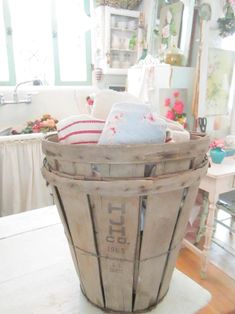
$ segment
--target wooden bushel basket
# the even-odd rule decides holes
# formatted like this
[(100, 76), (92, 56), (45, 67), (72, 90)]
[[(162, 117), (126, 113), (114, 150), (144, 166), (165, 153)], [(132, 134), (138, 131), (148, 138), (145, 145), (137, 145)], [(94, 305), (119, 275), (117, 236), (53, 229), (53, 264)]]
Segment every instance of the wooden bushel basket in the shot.
[(46, 180), (51, 184), (68, 241), (75, 266), (80, 279), (81, 289), (89, 301), (106, 311), (116, 311), (120, 313), (129, 313), (149, 310), (160, 302), (167, 293), (177, 257), (185, 232), (191, 209), (195, 200), (201, 177), (206, 174), (208, 163), (205, 157), (209, 144), (209, 138), (195, 135), (191, 135), (191, 140), (187, 142), (174, 144), (122, 145), (105, 146), (99, 145), (62, 145), (57, 143), (57, 136), (53, 135), (42, 141), (42, 145), (46, 160), (42, 172)]

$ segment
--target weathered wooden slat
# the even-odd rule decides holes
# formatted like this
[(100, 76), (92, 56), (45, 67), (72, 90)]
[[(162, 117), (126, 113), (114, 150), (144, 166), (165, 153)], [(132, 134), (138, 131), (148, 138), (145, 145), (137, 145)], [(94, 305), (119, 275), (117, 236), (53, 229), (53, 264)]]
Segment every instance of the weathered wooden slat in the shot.
[(70, 161), (64, 161), (63, 159), (63, 162), (56, 160), (56, 166), (58, 170), (56, 171), (60, 171), (58, 172), (68, 174), (70, 175), (76, 173), (75, 166), (74, 168), (74, 163), (68, 162)]
[(205, 156), (201, 155), (198, 156), (193, 159), (192, 160), (191, 165), (191, 169), (197, 169), (199, 166), (200, 168), (200, 166), (205, 158)]
[(93, 224), (87, 195), (82, 193), (75, 189), (68, 189), (65, 187), (58, 189), (64, 205), (64, 209), (66, 213), (69, 228), (72, 239), (72, 244), (74, 245), (79, 267), (79, 271), (83, 285), (84, 292), (89, 298), (93, 302), (102, 307), (104, 306), (104, 303), (100, 278), (100, 273), (95, 240), (93, 230)]
[(191, 141), (181, 143), (161, 144), (147, 144), (148, 150), (145, 144), (135, 145), (71, 145), (68, 150), (68, 145), (64, 145), (56, 143), (56, 136), (49, 136), (48, 138), (42, 140), (42, 148), (45, 155), (50, 157), (54, 157), (58, 160), (69, 160), (73, 162), (107, 164), (130, 164), (158, 162), (164, 160), (178, 160), (188, 158), (193, 158), (199, 155), (204, 155), (208, 149), (210, 140), (208, 136), (202, 137), (195, 137), (195, 135)]
[[(161, 162), (162, 163), (157, 164), (155, 171), (152, 176), (166, 174), (172, 173), (184, 171), (190, 169), (192, 159), (188, 158), (186, 159), (177, 161), (177, 164), (176, 162), (175, 160), (171, 161), (170, 160)], [(177, 165), (177, 169), (176, 166), (176, 164)]]
[(123, 196), (127, 197), (137, 195), (148, 195), (170, 191), (176, 190), (180, 187), (182, 188), (187, 187), (194, 183), (196, 180), (199, 184), (201, 177), (206, 173), (208, 166), (207, 162), (203, 167), (199, 169), (186, 171), (178, 174), (171, 174), (161, 177), (145, 179), (109, 181), (95, 181), (77, 180), (73, 180), (66, 178), (57, 176), (47, 170), (43, 167), (42, 172), (44, 176), (50, 183), (54, 185), (66, 187), (69, 189), (74, 188), (79, 189), (80, 192), (88, 194), (90, 193), (95, 195), (110, 196)]
[(98, 177), (96, 178), (107, 177), (105, 176), (109, 177), (110, 169), (110, 165), (108, 164), (92, 164), (92, 168), (93, 172), (92, 171), (93, 176)]
[(163, 193), (152, 196), (148, 196), (146, 212), (144, 222), (143, 238), (141, 248), (139, 278), (135, 301), (134, 310), (142, 310), (148, 308), (156, 303), (158, 291), (160, 285), (164, 267), (171, 241), (174, 228), (177, 218), (183, 193), (183, 189), (174, 191), (169, 195), (169, 193)]
[(143, 177), (144, 175), (144, 171), (145, 165), (141, 165), (137, 164), (138, 165), (133, 164), (131, 165), (127, 164), (121, 165), (123, 164), (115, 165), (117, 164), (110, 166), (110, 170), (109, 177), (117, 178), (124, 177)]
[(76, 252), (75, 254), (75, 249), (72, 244), (72, 238), (69, 227), (66, 214), (64, 210), (64, 206), (58, 190), (57, 187), (53, 186), (51, 186), (56, 206), (62, 223), (64, 228), (64, 232), (68, 241), (71, 254), (74, 264), (76, 271), (80, 279), (80, 273), (77, 261)]
[(160, 290), (158, 298), (161, 299), (166, 293), (168, 289), (170, 280), (171, 279), (174, 268), (175, 263), (177, 258), (180, 247), (180, 243), (181, 243), (185, 234), (187, 224), (189, 219), (190, 213), (191, 210), (195, 201), (198, 190), (199, 185), (198, 183), (194, 183), (188, 188), (187, 195), (184, 202), (178, 218), (178, 221), (176, 227), (174, 231), (173, 241), (172, 242), (171, 247), (177, 247), (177, 248), (169, 257), (167, 262), (164, 276)]
[(101, 267), (103, 287), (105, 296), (105, 303), (107, 308), (119, 311), (132, 311), (133, 284), (134, 264), (137, 237), (139, 216), (139, 198), (103, 198), (105, 197), (95, 199), (95, 206), (93, 210), (95, 230), (97, 241)]
[(74, 170), (74, 174), (78, 175), (79, 176), (88, 176), (92, 175), (92, 168), (90, 164), (82, 163), (73, 163)]

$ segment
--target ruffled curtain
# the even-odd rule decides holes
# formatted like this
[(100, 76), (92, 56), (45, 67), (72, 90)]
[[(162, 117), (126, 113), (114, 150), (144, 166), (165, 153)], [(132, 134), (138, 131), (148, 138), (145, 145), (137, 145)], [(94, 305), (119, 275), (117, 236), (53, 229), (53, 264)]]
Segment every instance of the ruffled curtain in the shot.
[(41, 170), (43, 159), (41, 144), (42, 134), (31, 134), (29, 135), (21, 135), (0, 137), (0, 216), (4, 216), (42, 207), (48, 206), (53, 204), (53, 201), (49, 187), (46, 186), (46, 183), (41, 174)]

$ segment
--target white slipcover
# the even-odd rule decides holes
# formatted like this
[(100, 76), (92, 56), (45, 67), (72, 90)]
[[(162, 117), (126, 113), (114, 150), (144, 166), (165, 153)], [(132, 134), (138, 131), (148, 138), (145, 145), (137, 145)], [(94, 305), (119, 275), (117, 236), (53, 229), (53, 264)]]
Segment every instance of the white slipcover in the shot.
[(43, 156), (41, 148), (41, 141), (44, 134), (29, 134), (27, 135), (22, 135), (4, 136), (0, 137), (0, 216), (4, 216), (42, 207), (52, 205), (53, 201), (49, 187), (46, 186), (46, 183), (41, 174), (41, 169), (43, 160)]

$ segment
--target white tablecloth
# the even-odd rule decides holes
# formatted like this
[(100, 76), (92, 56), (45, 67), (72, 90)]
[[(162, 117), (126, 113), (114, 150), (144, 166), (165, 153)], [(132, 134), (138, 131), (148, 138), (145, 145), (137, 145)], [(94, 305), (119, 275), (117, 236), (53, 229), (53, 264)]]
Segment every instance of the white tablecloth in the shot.
[[(0, 265), (0, 313), (5, 314), (100, 314), (105, 313), (87, 302), (80, 290), (79, 283), (72, 261), (67, 243), (60, 220), (55, 207), (48, 207), (40, 209), (6, 217), (0, 218), (0, 250), (1, 254)], [(211, 296), (209, 292), (180, 272), (175, 269), (169, 291), (167, 295), (157, 308), (151, 311), (151, 314), (191, 314), (195, 313), (209, 302)]]

